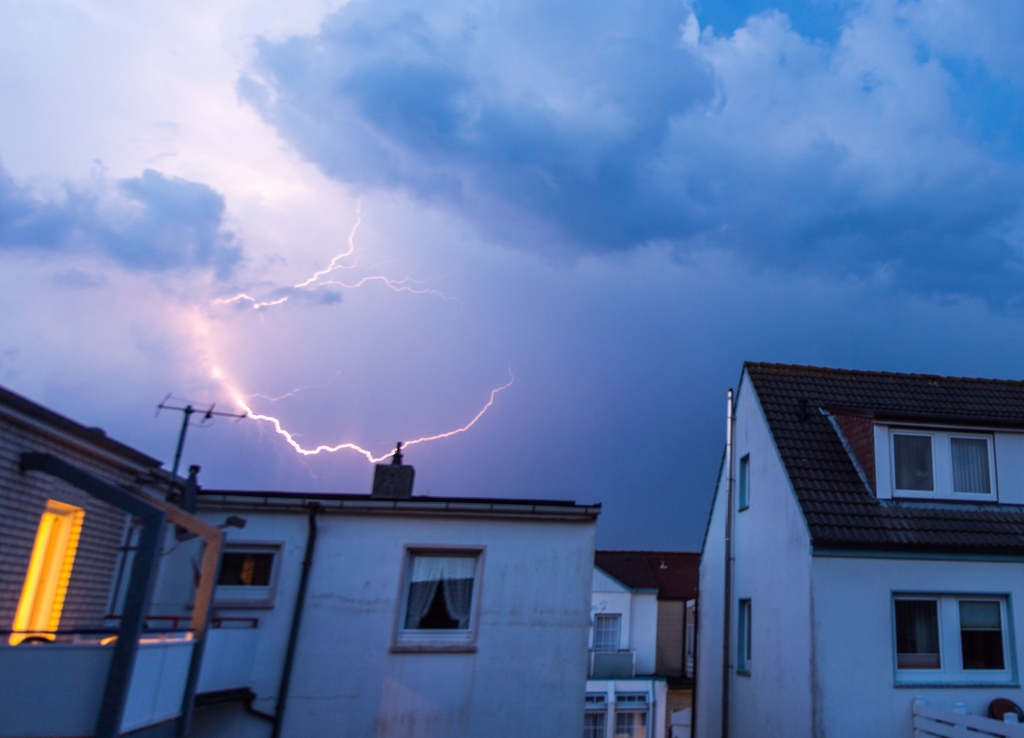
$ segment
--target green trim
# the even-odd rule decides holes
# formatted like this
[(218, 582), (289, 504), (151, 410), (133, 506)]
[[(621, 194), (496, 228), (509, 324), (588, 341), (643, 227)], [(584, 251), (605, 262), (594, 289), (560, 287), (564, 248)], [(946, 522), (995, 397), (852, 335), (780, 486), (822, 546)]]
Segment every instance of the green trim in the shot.
[(1024, 555), (956, 553), (936, 552), (856, 550), (825, 549), (813, 548), (811, 557), (818, 558), (847, 558), (880, 559), (938, 560), (945, 561), (1024, 563)]

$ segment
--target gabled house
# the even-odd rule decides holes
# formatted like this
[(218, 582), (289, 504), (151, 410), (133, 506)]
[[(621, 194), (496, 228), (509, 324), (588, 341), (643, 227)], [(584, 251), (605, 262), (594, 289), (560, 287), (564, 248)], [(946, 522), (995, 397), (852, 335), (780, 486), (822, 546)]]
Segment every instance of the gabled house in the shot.
[(782, 738), (912, 736), (914, 700), (984, 716), (996, 697), (1024, 703), (1020, 675), (1024, 598), (1024, 382), (841, 370), (750, 362), (744, 366), (735, 402), (730, 402), (726, 450), (702, 550), (695, 731), (700, 737), (753, 736)]
[(694, 621), (699, 559), (698, 553), (644, 551), (596, 551), (591, 600), (590, 646), (584, 738), (672, 738), (673, 712), (679, 721), (684, 720), (691, 705), (693, 678)]

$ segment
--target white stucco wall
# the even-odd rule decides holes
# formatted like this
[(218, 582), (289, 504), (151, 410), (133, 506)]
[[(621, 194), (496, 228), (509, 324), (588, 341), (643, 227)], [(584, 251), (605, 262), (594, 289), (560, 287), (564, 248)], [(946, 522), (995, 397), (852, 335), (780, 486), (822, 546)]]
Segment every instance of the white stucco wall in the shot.
[[(595, 524), (488, 519), (323, 515), (297, 650), (283, 736), (319, 735), (444, 738), (459, 736), (574, 736), (582, 733)], [(390, 653), (406, 546), (481, 546), (484, 550), (477, 653)], [(272, 713), (305, 541), (307, 520), (303, 514), (244, 513), (250, 524), (235, 537), (246, 540), (286, 540), (285, 560), (275, 609), (251, 612), (262, 618), (253, 689), (262, 697), (255, 707)], [(192, 735), (267, 735), (268, 725), (241, 713), (212, 708), (197, 711)]]
[(971, 714), (986, 714), (989, 701), (1002, 695), (1022, 704), (1024, 696), (1019, 686), (992, 688), (923, 687), (895, 686), (892, 599), (893, 592), (924, 592), (958, 594), (1009, 594), (1013, 631), (1019, 633), (1023, 624), (1016, 603), (1024, 601), (1024, 564), (1015, 562), (819, 557), (813, 559), (815, 656), (818, 666), (821, 734), (833, 738), (861, 738), (865, 736), (911, 736), (911, 703), (918, 694), (934, 704), (951, 708), (957, 702), (963, 702)]
[[(813, 687), (811, 639), (811, 564), (809, 532), (749, 380), (745, 375), (737, 397), (733, 464), (749, 453), (750, 461), (749, 508), (734, 514), (734, 571), (730, 636), (732, 660), (735, 665), (738, 600), (752, 600), (752, 655), (749, 676), (730, 672), (730, 735), (788, 738), (810, 738), (813, 733)], [(725, 484), (722, 480), (702, 561), (697, 732), (707, 738), (721, 735), (722, 578), (724, 570)]]

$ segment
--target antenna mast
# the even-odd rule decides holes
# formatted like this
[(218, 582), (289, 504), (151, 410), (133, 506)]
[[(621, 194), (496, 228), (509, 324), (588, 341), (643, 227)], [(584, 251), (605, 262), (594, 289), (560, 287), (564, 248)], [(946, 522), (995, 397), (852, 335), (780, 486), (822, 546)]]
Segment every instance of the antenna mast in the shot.
[(176, 449), (171, 473), (172, 477), (176, 476), (179, 467), (188, 428), (190, 424), (190, 419), (193, 414), (201, 413), (203, 421), (211, 419), (215, 416), (242, 419), (248, 417), (247, 413), (239, 414), (214, 411), (215, 403), (210, 405), (207, 410), (197, 409), (191, 404), (187, 404), (183, 407), (167, 405), (167, 401), (171, 398), (169, 394), (157, 407), (157, 414), (162, 410), (170, 410), (182, 412), (183, 418)]

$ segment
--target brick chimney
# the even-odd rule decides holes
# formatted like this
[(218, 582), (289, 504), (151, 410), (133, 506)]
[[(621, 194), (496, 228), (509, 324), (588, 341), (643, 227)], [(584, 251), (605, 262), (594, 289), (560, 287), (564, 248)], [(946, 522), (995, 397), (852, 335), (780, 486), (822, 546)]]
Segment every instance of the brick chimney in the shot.
[(391, 463), (386, 465), (382, 464), (376, 465), (371, 498), (407, 499), (411, 498), (414, 478), (414, 466), (402, 464), (402, 442), (398, 442)]

